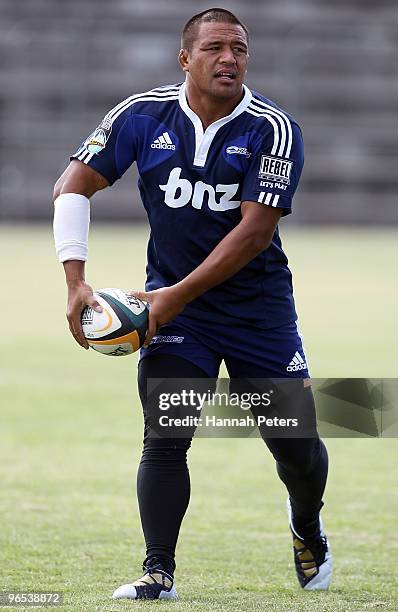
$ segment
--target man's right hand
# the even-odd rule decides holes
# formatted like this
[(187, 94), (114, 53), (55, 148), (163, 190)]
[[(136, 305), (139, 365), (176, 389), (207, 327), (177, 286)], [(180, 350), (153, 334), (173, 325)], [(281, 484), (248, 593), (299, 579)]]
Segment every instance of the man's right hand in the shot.
[[(81, 314), (84, 308), (88, 305), (98, 312), (102, 312), (102, 308), (94, 298), (92, 288), (84, 280), (85, 261), (79, 260), (67, 260), (63, 262), (68, 290), (67, 316), (70, 330), (75, 339), (83, 348), (88, 349), (89, 345), (83, 334), (81, 323)], [(109, 186), (109, 182), (99, 173), (82, 162), (74, 159), (58, 180), (54, 188), (54, 201), (62, 194), (79, 194), (89, 198), (97, 192)]]
[(69, 324), (69, 328), (74, 338), (79, 345), (86, 349), (89, 349), (89, 344), (84, 336), (81, 324), (81, 314), (86, 306), (90, 306), (98, 312), (102, 312), (102, 308), (98, 302), (94, 298), (92, 288), (84, 281), (80, 280), (75, 282), (69, 282), (68, 285), (67, 318)]

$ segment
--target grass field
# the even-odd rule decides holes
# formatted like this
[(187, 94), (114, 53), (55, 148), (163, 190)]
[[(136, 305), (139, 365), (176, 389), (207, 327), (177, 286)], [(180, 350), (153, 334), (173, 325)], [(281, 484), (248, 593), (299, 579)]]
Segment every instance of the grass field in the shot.
[[(0, 431), (0, 590), (63, 591), (65, 603), (61, 610), (76, 612), (140, 610), (217, 611), (331, 611), (398, 610), (397, 571), (398, 551), (397, 532), (398, 482), (396, 474), (397, 439), (328, 439), (331, 467), (324, 515), (335, 558), (335, 578), (329, 593), (303, 593), (296, 582), (284, 510), (285, 494), (261, 440), (197, 439), (191, 451), (192, 499), (179, 542), (176, 581), (180, 596), (179, 602), (111, 602), (112, 589), (139, 576), (143, 547), (135, 495), (135, 475), (140, 453), (142, 423), (135, 382), (136, 356), (113, 360), (79, 349), (66, 330), (64, 276), (54, 257), (50, 227), (0, 227), (2, 337), (0, 379), (1, 424)], [(314, 377), (351, 376), (398, 377), (396, 312), (398, 295), (395, 279), (398, 250), (396, 231), (312, 229), (281, 232), (295, 276), (297, 302)], [(93, 226), (87, 279), (95, 286), (142, 287), (144, 278), (146, 231), (141, 228)]]

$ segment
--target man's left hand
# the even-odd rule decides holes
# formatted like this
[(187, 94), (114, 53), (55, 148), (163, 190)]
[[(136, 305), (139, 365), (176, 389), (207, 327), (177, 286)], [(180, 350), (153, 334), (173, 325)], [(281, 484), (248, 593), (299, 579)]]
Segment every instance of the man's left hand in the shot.
[(181, 293), (177, 286), (171, 286), (158, 289), (148, 292), (131, 290), (130, 294), (145, 302), (150, 303), (149, 316), (149, 324), (143, 347), (147, 348), (153, 337), (161, 326), (173, 320), (184, 308), (186, 304), (182, 298)]

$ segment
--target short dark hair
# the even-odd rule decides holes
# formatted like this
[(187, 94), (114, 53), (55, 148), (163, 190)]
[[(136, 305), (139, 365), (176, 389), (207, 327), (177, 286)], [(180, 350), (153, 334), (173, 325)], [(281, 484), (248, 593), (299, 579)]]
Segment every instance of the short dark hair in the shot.
[(211, 8), (191, 17), (184, 27), (182, 34), (182, 39), (181, 44), (183, 49), (190, 50), (196, 37), (200, 24), (209, 22), (228, 23), (241, 26), (245, 33), (248, 42), (249, 36), (248, 28), (231, 12), (222, 8)]

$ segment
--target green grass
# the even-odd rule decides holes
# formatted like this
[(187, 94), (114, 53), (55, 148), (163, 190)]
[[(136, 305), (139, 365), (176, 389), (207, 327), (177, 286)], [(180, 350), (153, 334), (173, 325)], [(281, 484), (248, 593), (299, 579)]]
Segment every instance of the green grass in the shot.
[[(398, 546), (396, 535), (397, 484), (395, 467), (397, 446), (396, 439), (328, 439), (331, 467), (324, 516), (333, 548), (336, 570), (332, 589), (327, 593), (303, 593), (296, 583), (284, 510), (285, 492), (275, 474), (274, 465), (260, 440), (196, 439), (190, 454), (192, 497), (179, 542), (177, 580), (179, 602), (111, 602), (113, 588), (138, 576), (144, 551), (135, 495), (135, 475), (140, 453), (142, 421), (135, 383), (136, 357), (114, 360), (80, 350), (68, 334), (64, 312), (65, 291), (61, 268), (55, 261), (49, 229), (1, 227), (0, 232), (2, 271), (1, 311), (3, 324), (0, 366), (0, 590), (62, 590), (66, 599), (62, 611), (113, 611), (153, 609), (187, 611), (306, 610), (316, 611), (398, 609), (396, 569)], [(294, 272), (299, 313), (314, 376), (350, 376), (397, 377), (396, 324), (397, 284), (393, 282), (398, 249), (396, 233), (391, 231), (325, 230), (316, 229), (282, 232)], [(142, 287), (144, 278), (146, 232), (141, 228), (92, 228), (88, 278), (94, 286)]]

